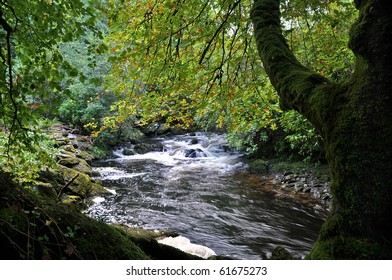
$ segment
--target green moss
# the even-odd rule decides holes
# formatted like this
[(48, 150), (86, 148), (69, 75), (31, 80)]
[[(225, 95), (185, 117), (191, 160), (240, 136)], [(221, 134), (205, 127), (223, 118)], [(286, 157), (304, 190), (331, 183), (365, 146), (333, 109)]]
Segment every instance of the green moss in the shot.
[(53, 216), (63, 233), (67, 235), (70, 242), (75, 250), (75, 256), (68, 256), (72, 258), (95, 259), (150, 259), (132, 240), (124, 231), (115, 228), (102, 222), (91, 219), (80, 213), (72, 210), (62, 205), (57, 205), (51, 209)]
[(72, 156), (73, 157), (65, 157), (61, 158), (58, 162), (58, 164), (68, 167), (72, 167), (80, 163), (81, 161), (82, 160), (76, 157)]
[(269, 162), (269, 161), (261, 159), (257, 159), (249, 163), (249, 168), (251, 172), (255, 172), (263, 174), (268, 172)]
[(77, 153), (77, 157), (83, 159), (88, 163), (92, 163), (90, 162), (95, 158), (94, 155), (86, 151), (79, 151), (81, 152)]
[(270, 259), (273, 260), (293, 260), (294, 258), (290, 252), (289, 252), (284, 248), (280, 246), (278, 246), (273, 250), (272, 255)]
[(379, 244), (373, 240), (365, 238), (346, 237), (343, 235), (338, 235), (333, 238), (329, 239), (324, 242), (317, 242), (314, 246), (309, 254), (306, 259), (332, 260), (330, 259), (354, 259), (361, 260), (365, 259), (372, 260), (389, 259), (392, 257), (392, 253), (384, 248)]
[(2, 198), (0, 202), (0, 243), (2, 247), (0, 251), (0, 259), (100, 259), (104, 260), (117, 259), (137, 259), (141, 260), (154, 259), (199, 259), (199, 258), (185, 253), (177, 249), (158, 243), (155, 238), (162, 235), (171, 235), (175, 233), (139, 230), (116, 226), (112, 226), (90, 218), (81, 213), (76, 209), (71, 208), (62, 203), (51, 200), (47, 200), (37, 194), (30, 188), (20, 188), (5, 174), (0, 171), (0, 191)]
[(91, 180), (91, 178), (87, 175), (74, 169), (59, 165), (58, 166), (58, 167), (66, 183), (67, 182), (71, 182), (68, 187), (72, 192), (78, 195), (83, 198), (85, 198), (92, 192), (93, 188)]
[(0, 253), (0, 259), (150, 259), (132, 240), (125, 232), (95, 220), (89, 218), (83, 214), (63, 204), (45, 200), (35, 194), (32, 190), (19, 187), (9, 180), (2, 180), (0, 187), (2, 198), (0, 202), (0, 242), (2, 246)]

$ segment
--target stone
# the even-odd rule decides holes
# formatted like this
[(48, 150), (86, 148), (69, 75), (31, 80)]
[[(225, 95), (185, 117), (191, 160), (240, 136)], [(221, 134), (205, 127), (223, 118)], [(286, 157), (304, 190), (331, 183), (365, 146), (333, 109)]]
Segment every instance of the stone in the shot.
[(99, 182), (92, 182), (91, 185), (91, 190), (89, 196), (93, 196), (104, 195), (112, 194), (109, 190), (105, 189)]
[(290, 192), (292, 189), (290, 185), (283, 184), (281, 187), (281, 191), (282, 190), (286, 192)]
[(131, 149), (125, 148), (122, 153), (122, 154), (126, 156), (130, 156), (135, 154)]
[(80, 197), (76, 195), (63, 195), (61, 199), (62, 203), (63, 203), (70, 206), (81, 203), (82, 201), (81, 197)]
[(199, 143), (198, 139), (194, 138), (190, 139), (188, 143), (191, 145), (194, 145)]
[(158, 128), (156, 132), (157, 135), (161, 135), (170, 133), (171, 129), (168, 125), (164, 124), (161, 124)]
[(207, 157), (207, 155), (200, 149), (188, 149), (184, 150), (184, 156), (187, 158), (194, 158)]
[(212, 256), (216, 255), (216, 253), (211, 249), (205, 246), (197, 244), (191, 243), (191, 241), (187, 238), (182, 236), (178, 236), (176, 237), (167, 237), (163, 239), (159, 239), (158, 242), (159, 243), (174, 247), (179, 249), (184, 252), (194, 255), (198, 256), (204, 259), (207, 259)]
[(76, 154), (77, 157), (85, 160), (86, 162), (91, 163), (91, 161), (95, 158), (94, 155), (91, 154), (86, 151), (81, 151)]
[(71, 144), (66, 144), (68, 145), (64, 145), (60, 147), (62, 150), (67, 151), (74, 153), (76, 152), (76, 151), (75, 147)]
[(270, 259), (273, 260), (293, 260), (294, 258), (291, 253), (281, 246), (278, 246), (273, 250), (272, 255)]
[(76, 170), (82, 173), (86, 174), (90, 176), (92, 176), (92, 170), (91, 166), (87, 164), (88, 163), (83, 160), (85, 162), (82, 162), (72, 167), (72, 169)]
[(150, 145), (143, 143), (139, 144), (136, 144), (134, 147), (135, 152), (139, 154), (143, 154), (153, 151), (153, 149)]
[(86, 198), (91, 193), (93, 188), (92, 183), (90, 177), (86, 174), (65, 166), (59, 165), (58, 166), (58, 167), (66, 183), (66, 184), (72, 180), (74, 181), (68, 185), (68, 189), (73, 193), (81, 197), (82, 198)]
[(76, 157), (64, 157), (66, 158), (61, 158), (58, 162), (58, 164), (68, 167), (72, 167), (79, 164), (81, 161), (81, 159)]

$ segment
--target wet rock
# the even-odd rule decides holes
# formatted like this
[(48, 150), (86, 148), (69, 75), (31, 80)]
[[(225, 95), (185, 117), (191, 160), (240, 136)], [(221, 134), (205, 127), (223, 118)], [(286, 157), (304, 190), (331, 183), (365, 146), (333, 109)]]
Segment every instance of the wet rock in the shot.
[(133, 150), (126, 148), (125, 148), (122, 153), (122, 154), (126, 156), (130, 156), (135, 154)]
[(190, 139), (188, 143), (191, 145), (194, 145), (199, 143), (198, 139), (194, 138), (192, 139)]
[(285, 192), (289, 192), (293, 190), (292, 189), (293, 185), (288, 185), (284, 184), (280, 187), (281, 189), (281, 190)]
[(273, 260), (293, 260), (295, 259), (291, 253), (281, 246), (277, 246), (273, 251), (270, 259)]
[(143, 154), (153, 151), (152, 147), (147, 144), (143, 143), (139, 144), (136, 144), (134, 148), (135, 152), (139, 154)]
[(323, 209), (330, 210), (332, 203), (332, 197), (330, 187), (330, 183), (326, 181), (329, 177), (326, 175), (320, 176), (316, 176), (311, 172), (305, 171), (298, 171), (294, 172), (290, 171), (282, 171), (274, 175), (272, 182), (274, 185), (279, 186), (280, 190), (291, 196), (301, 202), (306, 202), (306, 205), (312, 207), (318, 205), (322, 205)]
[(93, 170), (91, 176), (94, 177), (101, 177), (101, 173), (99, 171), (95, 170)]
[(308, 187), (306, 188), (304, 188), (303, 192), (306, 193), (310, 193), (312, 190), (312, 188)]
[(82, 200), (80, 196), (74, 195), (68, 195), (66, 194), (61, 197), (61, 201), (65, 204), (69, 206), (74, 206), (78, 204), (82, 203)]
[(83, 160), (84, 161), (72, 167), (73, 169), (85, 174), (89, 175), (87, 176), (92, 176), (92, 170), (91, 166), (87, 164), (88, 163)]
[(142, 131), (145, 135), (152, 136), (157, 135), (157, 131), (160, 125), (158, 123), (154, 123), (148, 126), (143, 128)]
[(298, 192), (302, 192), (304, 189), (304, 184), (300, 183), (298, 184), (296, 184), (294, 188), (295, 191)]
[(155, 143), (151, 144), (145, 143), (139, 143), (141, 144), (136, 144), (134, 147), (134, 151), (139, 154), (143, 154), (154, 151), (162, 151), (163, 149), (163, 145), (160, 143)]
[(80, 172), (87, 174), (91, 176), (92, 169), (90, 165), (83, 159), (82, 159), (75, 156), (73, 157), (67, 157), (61, 158), (58, 162), (58, 164), (63, 166), (68, 167)]
[(207, 157), (207, 155), (200, 149), (188, 149), (184, 150), (184, 156), (187, 158), (194, 158)]

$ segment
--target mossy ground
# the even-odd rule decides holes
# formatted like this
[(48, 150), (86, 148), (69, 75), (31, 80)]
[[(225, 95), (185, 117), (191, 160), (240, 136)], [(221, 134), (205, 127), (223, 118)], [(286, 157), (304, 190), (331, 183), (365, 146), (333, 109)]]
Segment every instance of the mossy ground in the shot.
[(157, 233), (148, 231), (125, 230), (125, 227), (115, 227), (87, 217), (77, 209), (70, 207), (59, 201), (39, 195), (33, 190), (33, 186), (20, 187), (13, 182), (9, 175), (0, 172), (0, 242), (2, 246), (0, 253), (0, 259), (100, 259), (104, 260), (115, 259), (137, 259), (141, 260), (156, 259), (198, 259), (198, 258), (171, 247), (160, 244), (155, 240)]

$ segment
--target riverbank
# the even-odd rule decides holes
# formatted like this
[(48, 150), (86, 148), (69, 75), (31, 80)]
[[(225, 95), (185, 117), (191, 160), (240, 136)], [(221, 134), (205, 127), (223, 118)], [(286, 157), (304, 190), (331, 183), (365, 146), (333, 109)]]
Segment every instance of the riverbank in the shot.
[(249, 170), (257, 177), (253, 180), (259, 180), (260, 188), (275, 193), (278, 198), (292, 199), (307, 207), (317, 210), (330, 211), (332, 206), (332, 196), (330, 186), (330, 176), (327, 164), (315, 163), (309, 163), (302, 161), (294, 161), (287, 159), (277, 158), (275, 159), (266, 160), (258, 159), (248, 160)]
[(98, 181), (91, 179), (92, 171), (90, 163), (95, 157), (88, 149), (91, 145), (91, 138), (72, 133), (71, 129), (62, 125), (55, 125), (50, 128), (49, 132), (55, 141), (57, 150), (55, 165), (41, 170), (37, 177), (33, 179), (15, 178), (0, 169), (0, 241), (2, 248), (0, 255), (0, 259), (104, 259), (201, 259), (177, 249), (157, 242), (156, 238), (169, 236), (173, 234), (161, 231), (145, 231), (128, 229), (124, 226), (109, 225), (100, 221), (88, 217), (80, 211), (89, 206), (95, 196), (111, 194)]
[[(56, 155), (56, 164), (54, 168), (42, 170), (39, 177), (31, 181), (17, 180), (23, 184), (17, 184), (5, 173), (1, 173), (2, 187), (1, 192), (6, 199), (0, 205), (1, 242), (6, 246), (0, 258), (7, 259), (199, 259), (199, 258), (158, 242), (157, 239), (176, 236), (177, 233), (162, 231), (152, 231), (130, 228), (125, 226), (111, 225), (89, 218), (80, 211), (93, 204), (96, 196), (112, 196), (111, 192), (103, 186), (99, 180), (94, 179), (91, 165), (95, 158), (89, 149), (92, 143), (90, 138), (79, 135), (69, 128), (58, 124), (50, 129), (50, 133), (55, 140), (58, 151)], [(275, 173), (270, 170), (266, 173), (256, 172), (250, 175), (262, 182), (266, 178), (276, 180), (275, 185), (280, 182), (287, 187), (295, 188), (302, 181), (304, 189), (313, 175), (304, 176), (300, 173), (274, 169)], [(149, 144), (148, 138), (146, 142), (135, 143), (135, 147), (145, 147), (137, 153), (147, 153), (163, 147)], [(291, 191), (285, 191), (281, 187), (274, 190), (277, 198), (294, 197)], [(302, 192), (306, 195), (313, 192), (303, 189)], [(226, 151), (226, 146), (219, 146), (219, 150)], [(106, 249), (111, 248), (110, 254)], [(267, 250), (273, 251), (273, 248)]]

